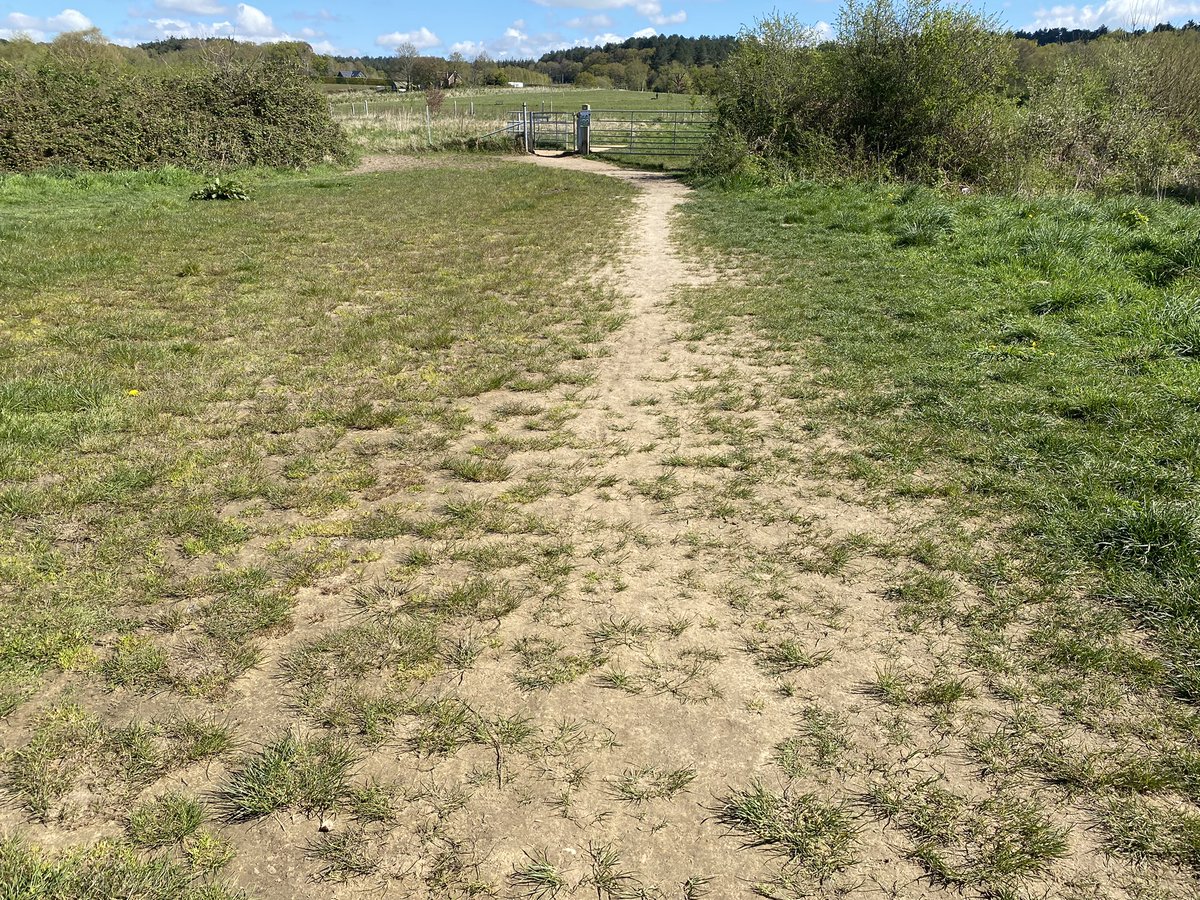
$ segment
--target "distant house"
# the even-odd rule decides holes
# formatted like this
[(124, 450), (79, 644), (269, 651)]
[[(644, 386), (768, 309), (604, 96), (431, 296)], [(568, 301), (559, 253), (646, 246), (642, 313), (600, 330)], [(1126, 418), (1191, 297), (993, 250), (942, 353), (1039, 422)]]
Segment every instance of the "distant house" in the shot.
[(405, 84), (401, 82), (397, 81), (391, 81), (391, 90), (394, 92), (407, 92), (407, 88)]
[(524, 82), (511, 81), (506, 83), (510, 87), (517, 88), (521, 88), (525, 87)]
[(364, 79), (368, 76), (363, 72), (358, 70), (346, 70), (336, 72), (336, 77), (343, 79)]
[(442, 79), (443, 86), (447, 88), (454, 88), (460, 85), (460, 75), (456, 72), (449, 72), (444, 75)]

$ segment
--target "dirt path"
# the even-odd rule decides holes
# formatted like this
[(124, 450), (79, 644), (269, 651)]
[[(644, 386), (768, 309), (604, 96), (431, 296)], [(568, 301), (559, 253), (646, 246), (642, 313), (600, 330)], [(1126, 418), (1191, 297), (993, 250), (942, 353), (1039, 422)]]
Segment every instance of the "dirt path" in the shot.
[[(485, 654), (443, 694), (487, 720), (528, 720), (540, 736), (569, 728), (570, 741), (496, 756), (497, 783), (482, 785), (444, 828), (450, 841), (470, 840), (471, 856), (491, 878), (516, 878), (540, 859), (583, 893), (593, 892), (599, 858), (610, 855), (628, 876), (621, 891), (639, 883), (649, 896), (744, 896), (754, 884), (779, 881), (779, 864), (771, 854), (745, 850), (754, 835), (733, 833), (721, 818), (734, 792), (762, 780), (782, 797), (787, 782), (773, 762), (804, 708), (859, 709), (863, 686), (895, 649), (876, 640), (893, 613), (881, 599), (887, 583), (872, 563), (845, 571), (827, 561), (846, 533), (893, 537), (897, 526), (878, 512), (839, 495), (836, 484), (810, 482), (781, 460), (798, 451), (791, 434), (804, 433), (771, 383), (779, 373), (741, 358), (731, 347), (682, 340), (687, 327), (670, 309), (675, 293), (717, 277), (697, 261), (683, 257), (672, 237), (672, 214), (689, 190), (675, 178), (573, 158), (529, 157), (533, 164), (620, 178), (639, 188), (623, 254), (602, 275), (626, 300), (627, 321), (592, 358), (578, 363), (588, 386), (560, 388), (550, 400), (570, 435), (564, 445), (519, 451), (506, 458), (517, 474), (549, 490), (525, 506), (569, 548), (557, 586), (507, 616), (487, 640), (519, 652)], [(453, 448), (468, 454), (495, 440), (526, 441), (527, 427), (497, 414), (524, 397), (501, 391), (481, 398), (472, 413), (479, 425)], [(812, 837), (826, 848), (788, 877), (803, 885), (831, 878), (858, 824)], [(814, 814), (844, 815), (844, 776), (831, 772)], [(886, 841), (859, 840), (867, 879), (875, 881), (874, 862), (895, 856)], [(454, 782), (471, 753), (466, 751), (429, 769), (433, 782)], [(476, 500), (498, 496), (494, 486), (452, 485), (451, 495)], [(888, 862), (887, 879), (915, 882), (921, 873), (908, 862)]]

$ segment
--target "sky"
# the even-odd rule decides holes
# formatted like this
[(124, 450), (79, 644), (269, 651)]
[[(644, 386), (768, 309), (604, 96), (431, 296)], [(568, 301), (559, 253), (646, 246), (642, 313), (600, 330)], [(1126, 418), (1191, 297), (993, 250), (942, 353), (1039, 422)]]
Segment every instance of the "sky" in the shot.
[[(319, 52), (351, 57), (389, 55), (401, 44), (410, 43), (427, 55), (446, 55), (458, 51), (471, 60), (482, 51), (497, 59), (536, 57), (547, 51), (574, 46), (589, 46), (656, 34), (732, 34), (774, 8), (826, 31), (836, 17), (838, 0), (537, 0), (457, 0), (440, 3), (380, 3), (361, 0), (255, 0), (254, 4), (211, 0), (67, 0), (75, 6), (65, 7), (62, 0), (0, 0), (0, 39), (25, 34), (38, 41), (47, 40), (62, 32), (97, 27), (112, 41), (126, 45), (171, 36), (228, 36), (255, 42), (303, 39)], [(1124, 26), (1200, 18), (1200, 0), (1107, 0), (1103, 3), (1050, 5), (1036, 0), (995, 0), (987, 9), (1013, 28)]]

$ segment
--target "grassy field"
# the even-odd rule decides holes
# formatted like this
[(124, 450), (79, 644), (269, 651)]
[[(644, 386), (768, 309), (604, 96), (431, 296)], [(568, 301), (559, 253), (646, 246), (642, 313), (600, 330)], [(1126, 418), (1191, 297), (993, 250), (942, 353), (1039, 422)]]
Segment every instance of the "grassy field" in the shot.
[[(686, 111), (703, 107), (704, 99), (697, 96), (616, 90), (596, 91), (567, 88), (553, 89), (489, 89), (476, 92), (449, 92), (441, 110), (426, 120), (424, 94), (359, 94), (350, 99), (331, 100), (331, 110), (360, 150), (368, 154), (413, 153), (439, 149), (462, 149), (476, 145), (481, 137), (504, 129), (509, 123), (509, 114), (520, 110), (523, 103), (536, 111), (578, 112), (583, 104), (590, 104), (594, 109), (614, 111), (641, 110)], [(482, 141), (485, 148), (500, 149), (506, 145), (502, 137)]]
[[(176, 171), (0, 181), (0, 602), (0, 896), (51, 900), (404, 897), (795, 898), (1194, 898), (1200, 861), (1197, 575), (1197, 212), (1171, 201), (980, 197), (883, 184), (685, 191), (671, 179), (622, 180), (481, 155), (438, 154), (366, 174), (244, 172), (249, 202), (190, 202), (198, 177)], [(671, 223), (692, 256), (673, 251)]]
[[(706, 99), (696, 95), (620, 90), (592, 90), (563, 87), (549, 88), (455, 90), (446, 92), (440, 115), (473, 118), (484, 120), (502, 119), (507, 113), (521, 109), (523, 104), (534, 110), (577, 112), (584, 103), (601, 110), (685, 110), (705, 107)], [(333, 113), (339, 117), (362, 112), (366, 100), (368, 112), (378, 109), (380, 115), (404, 111), (424, 115), (426, 101), (424, 93), (373, 93), (364, 91), (345, 98), (335, 96), (331, 98)]]
[[(6, 298), (0, 329), (0, 594), (0, 694), (4, 790), (14, 804), (3, 825), (42, 823), (43, 836), (97, 828), (115, 838), (58, 861), (41, 857), (11, 834), (0, 841), (0, 881), (7, 897), (221, 897), (204, 882), (232, 859), (235, 847), (213, 829), (214, 799), (202, 803), (183, 784), (228, 779), (221, 817), (242, 822), (286, 808), (324, 809), (345, 796), (349, 746), (334, 737), (296, 743), (287, 730), (294, 708), (376, 732), (399, 714), (400, 694), (346, 694), (330, 676), (362, 665), (392, 667), (402, 683), (437, 669), (447, 610), (503, 604), (482, 581), (467, 581), (462, 597), (435, 599), (401, 630), (363, 622), (342, 632), (313, 618), (314, 585), (350, 579), (380, 558), (370, 541), (409, 530), (431, 469), (439, 472), (447, 444), (471, 421), (464, 400), (501, 387), (531, 398), (508, 415), (554, 418), (533, 401), (543, 390), (580, 378), (561, 364), (584, 357), (621, 321), (610, 292), (577, 280), (565, 291), (561, 276), (612, 248), (611, 220), (630, 192), (621, 183), (519, 167), (486, 167), (355, 177), (332, 172), (289, 177), (249, 174), (256, 198), (247, 203), (189, 203), (196, 177), (176, 172), (53, 179), (14, 177), (0, 182), (0, 290)], [(296, 653), (291, 701), (266, 687), (229, 692), (296, 628), (313, 639)], [(524, 533), (538, 526), (496, 504), (447, 510), (431, 529)], [(268, 745), (235, 771), (216, 762), (249, 741)], [(562, 242), (560, 228), (584, 199), (597, 214)], [(477, 461), (462, 477), (494, 478), (499, 459)], [(113, 828), (113, 815), (152, 787), (149, 798)], [(349, 534), (367, 541), (354, 551), (342, 545)]]
[[(899, 617), (951, 623), (959, 645), (945, 659), (947, 678), (982, 677), (1003, 712), (987, 726), (967, 729), (969, 752), (981, 770), (1003, 780), (1028, 772), (1085, 803), (1111, 851), (1193, 872), (1200, 867), (1199, 759), (1200, 631), (1200, 368), (1200, 214), (1190, 205), (1136, 198), (958, 196), (905, 185), (798, 184), (773, 191), (707, 189), (690, 205), (687, 222), (693, 242), (739, 261), (748, 281), (694, 292), (687, 303), (699, 339), (750, 325), (765, 342), (762, 355), (790, 373), (782, 392), (805, 404), (806, 418), (849, 439), (849, 445), (821, 461), (897, 502), (937, 502), (946, 519), (891, 594)], [(921, 833), (927, 826), (910, 798), (887, 802), (888, 812)], [(920, 705), (911, 692), (896, 683), (884, 688), (902, 703)], [(944, 838), (926, 832), (932, 854)]]

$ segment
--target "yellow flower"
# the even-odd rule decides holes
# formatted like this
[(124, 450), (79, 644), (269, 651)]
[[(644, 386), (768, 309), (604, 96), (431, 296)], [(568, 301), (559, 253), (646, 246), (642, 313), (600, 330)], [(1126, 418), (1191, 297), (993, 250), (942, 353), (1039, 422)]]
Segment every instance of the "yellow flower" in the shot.
[(140, 392), (139, 391), (138, 389), (131, 389), (127, 392), (129, 396), (138, 396)]

